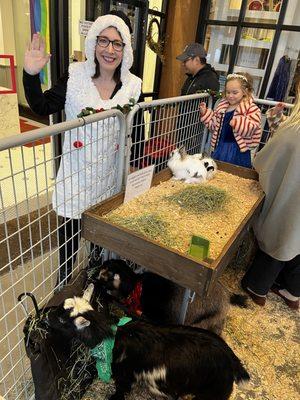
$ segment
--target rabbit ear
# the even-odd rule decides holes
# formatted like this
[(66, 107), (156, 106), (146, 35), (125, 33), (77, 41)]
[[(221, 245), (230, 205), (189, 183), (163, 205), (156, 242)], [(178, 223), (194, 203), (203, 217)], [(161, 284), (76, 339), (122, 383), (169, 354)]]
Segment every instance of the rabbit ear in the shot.
[(179, 149), (179, 153), (181, 157), (181, 159), (185, 158), (187, 156), (187, 152), (186, 151), (185, 146), (181, 146)]

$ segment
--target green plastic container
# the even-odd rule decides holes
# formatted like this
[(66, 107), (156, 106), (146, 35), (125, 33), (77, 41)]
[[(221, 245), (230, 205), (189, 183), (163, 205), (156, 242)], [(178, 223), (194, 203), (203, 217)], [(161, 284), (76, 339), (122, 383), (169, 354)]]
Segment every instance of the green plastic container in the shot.
[(191, 239), (191, 241), (189, 250), (189, 254), (194, 257), (202, 260), (208, 258), (210, 242), (206, 239), (200, 236), (193, 235)]

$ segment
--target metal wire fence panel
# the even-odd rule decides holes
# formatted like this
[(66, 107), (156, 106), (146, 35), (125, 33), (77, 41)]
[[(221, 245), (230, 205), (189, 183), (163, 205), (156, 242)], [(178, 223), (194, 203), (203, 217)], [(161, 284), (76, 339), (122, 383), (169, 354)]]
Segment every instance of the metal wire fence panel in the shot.
[[(126, 172), (154, 164), (156, 172), (166, 168), (169, 154), (174, 148), (184, 145), (188, 153), (193, 154), (209, 150), (210, 136), (199, 118), (199, 103), (204, 100), (210, 108), (213, 100), (206, 93), (137, 104), (128, 115), (126, 123), (123, 115), (118, 111), (110, 111), (40, 129), (0, 141), (0, 329), (2, 334), (0, 340), (0, 393), (6, 400), (17, 399), (32, 399), (34, 394), (29, 362), (25, 354), (22, 331), (26, 316), (16, 298), (23, 292), (33, 292), (40, 307), (50, 299), (55, 288), (67, 282), (72, 274), (88, 264), (90, 254), (100, 252), (97, 247), (81, 238), (81, 213), (91, 206), (115, 194), (121, 190), (124, 167)], [(256, 151), (264, 145), (270, 136), (265, 117), (266, 110), (277, 103), (256, 99), (263, 116), (263, 132), (261, 144)], [(63, 154), (60, 158), (53, 155), (52, 141), (60, 134), (64, 135)], [(24, 305), (30, 313), (34, 307), (25, 297)], [(286, 115), (290, 112), (292, 105), (286, 105)], [(51, 143), (46, 143), (44, 138), (52, 137)], [(59, 163), (58, 175), (53, 171)], [(124, 159), (126, 141), (126, 161)]]
[[(34, 395), (29, 362), (26, 356), (22, 332), (26, 316), (16, 297), (23, 292), (30, 292), (34, 294), (40, 307), (49, 300), (57, 286), (66, 283), (73, 273), (88, 265), (90, 252), (97, 248), (81, 238), (80, 214), (92, 205), (117, 193), (121, 190), (124, 161), (126, 129), (124, 115), (118, 111), (110, 111), (38, 130), (0, 141), (0, 332), (0, 393), (6, 400), (29, 399)], [(54, 157), (51, 143), (43, 143), (42, 139), (49, 136), (53, 138), (60, 134), (64, 134), (63, 153), (61, 157)], [(33, 309), (32, 303), (25, 298), (24, 305), (30, 313)], [(58, 161), (60, 165), (57, 176), (54, 176), (54, 166)]]
[(206, 138), (206, 130), (199, 117), (199, 105), (200, 101), (204, 101), (208, 103), (211, 99), (208, 94), (198, 94), (189, 96), (158, 100), (152, 102), (138, 103), (129, 114), (127, 119), (128, 135), (128, 153), (127, 162), (128, 170), (139, 169), (154, 164), (156, 173), (166, 167), (169, 155), (172, 150), (183, 145), (190, 154), (199, 153), (204, 149)]

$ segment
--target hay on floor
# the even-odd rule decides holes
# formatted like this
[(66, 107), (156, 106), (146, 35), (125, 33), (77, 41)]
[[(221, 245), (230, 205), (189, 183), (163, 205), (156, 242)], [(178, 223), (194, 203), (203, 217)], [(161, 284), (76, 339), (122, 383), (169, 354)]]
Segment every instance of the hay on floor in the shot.
[[(300, 321), (299, 312), (291, 311), (279, 297), (274, 294), (268, 294), (266, 307), (259, 307), (250, 301), (247, 309), (235, 307), (230, 308), (223, 334), (224, 338), (244, 364), (251, 377), (250, 382), (244, 387), (235, 386), (230, 400), (298, 400), (300, 391), (300, 372), (299, 368), (300, 352), (300, 341), (299, 337)], [(239, 293), (239, 282), (245, 272), (240, 268), (246, 269), (248, 262), (243, 264), (241, 259), (234, 260), (233, 266), (228, 268), (222, 278), (222, 283), (233, 292)], [(115, 391), (113, 382), (106, 384), (96, 379), (85, 395), (82, 400), (104, 400)], [(143, 386), (135, 385), (127, 400), (159, 400), (159, 396), (154, 396)], [(247, 259), (243, 255), (243, 260)]]

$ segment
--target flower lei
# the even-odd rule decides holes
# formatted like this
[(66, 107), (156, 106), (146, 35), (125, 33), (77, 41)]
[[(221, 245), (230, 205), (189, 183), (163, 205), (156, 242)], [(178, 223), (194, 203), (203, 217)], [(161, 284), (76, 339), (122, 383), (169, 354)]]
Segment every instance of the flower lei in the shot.
[[(129, 102), (120, 107), (119, 103), (117, 106), (110, 108), (120, 110), (124, 115), (128, 114), (136, 103), (135, 99), (130, 97)], [(80, 113), (76, 116), (79, 118), (85, 117), (89, 115), (102, 112), (107, 110), (102, 108), (98, 109), (95, 109), (91, 107), (87, 107), (83, 109), (82, 109)]]
[(207, 89), (203, 90), (199, 90), (195, 93), (203, 93), (208, 94), (217, 99), (219, 99), (223, 97), (223, 92), (221, 91), (215, 91), (210, 89)]

